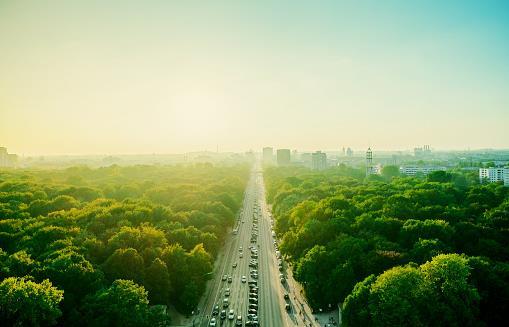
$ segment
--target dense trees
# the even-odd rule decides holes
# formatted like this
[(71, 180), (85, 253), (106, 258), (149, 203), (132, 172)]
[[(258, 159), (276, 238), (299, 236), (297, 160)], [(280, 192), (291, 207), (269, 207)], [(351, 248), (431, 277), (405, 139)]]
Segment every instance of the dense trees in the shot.
[(130, 280), (123, 280), (119, 279), (114, 281), (110, 287), (100, 290), (95, 294), (86, 298), (83, 308), (87, 323), (87, 325), (94, 326), (160, 326), (165, 326), (169, 325), (169, 318), (165, 315), (149, 307), (149, 302), (147, 293), (143, 287), (138, 285)]
[[(321, 172), (314, 172), (298, 167), (268, 168), (265, 173), (268, 199), (271, 203), (275, 221), (275, 228), (280, 240), (280, 250), (291, 264), (296, 279), (302, 283), (310, 304), (314, 309), (327, 308), (329, 304), (343, 303), (345, 324), (349, 326), (466, 325), (503, 325), (506, 315), (499, 313), (509, 311), (509, 231), (509, 189), (497, 184), (480, 185), (458, 172), (437, 172), (424, 177), (401, 177), (395, 168), (389, 167), (382, 172), (382, 178), (365, 179), (361, 171), (341, 166)], [(497, 289), (505, 298), (496, 292), (492, 285), (497, 285)]]
[(346, 298), (344, 308), (344, 323), (349, 326), (357, 326), (361, 321), (363, 326), (381, 325), (400, 326), (422, 326), (435, 325), (458, 326), (471, 326), (478, 325), (478, 307), (479, 295), (477, 290), (471, 283), (469, 278), (471, 269), (466, 258), (455, 254), (442, 254), (418, 267), (410, 265), (391, 268), (375, 278), (372, 275), (356, 285), (352, 293)]
[(168, 321), (165, 306), (172, 305), (185, 314), (192, 311), (197, 304), (212, 270), (215, 257), (242, 201), (248, 170), (245, 166), (225, 166), (197, 165), (193, 166), (142, 166), (124, 167), (114, 166), (96, 169), (77, 167), (61, 170), (0, 172), (0, 279), (2, 291), (10, 292), (8, 297), (0, 296), (1, 320), (22, 325), (50, 325), (54, 323), (65, 325), (125, 325), (129, 326), (166, 325)]
[(63, 291), (59, 290), (53, 286), (49, 280), (43, 280), (40, 284), (29, 279), (21, 277), (11, 277), (3, 280), (0, 284), (0, 320), (3, 324), (11, 326), (32, 326), (47, 325), (55, 323), (57, 318), (62, 315), (59, 305), (63, 297)]

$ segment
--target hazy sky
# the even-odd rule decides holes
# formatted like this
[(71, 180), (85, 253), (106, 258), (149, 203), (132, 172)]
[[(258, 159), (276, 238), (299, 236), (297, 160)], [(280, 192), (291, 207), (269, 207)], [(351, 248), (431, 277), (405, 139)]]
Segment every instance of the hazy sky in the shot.
[(408, 149), (425, 143), (441, 149), (492, 147), (509, 147), (509, 1), (259, 1), (36, 1), (0, 0), (0, 146), (7, 146), (10, 152), (32, 154), (52, 153), (169, 153), (201, 150), (240, 151), (260, 148), (265, 145), (303, 149), (338, 149), (345, 146), (362, 149), (370, 145), (376, 149)]

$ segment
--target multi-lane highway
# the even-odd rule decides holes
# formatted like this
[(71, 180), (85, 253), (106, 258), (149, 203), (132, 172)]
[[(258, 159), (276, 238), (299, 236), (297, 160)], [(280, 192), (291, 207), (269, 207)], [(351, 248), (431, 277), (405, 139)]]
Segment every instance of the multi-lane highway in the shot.
[[(227, 239), (222, 253), (215, 268), (214, 277), (210, 284), (202, 302), (202, 310), (196, 322), (196, 326), (213, 326), (215, 321), (217, 326), (236, 326), (239, 315), (242, 319), (241, 326), (294, 326), (291, 317), (286, 312), (284, 295), (285, 291), (280, 275), (276, 253), (276, 247), (272, 234), (270, 217), (265, 201), (265, 193), (261, 168), (258, 164), (253, 167), (246, 190), (242, 209), (231, 234)], [(228, 319), (230, 309), (234, 311), (234, 319)], [(222, 318), (222, 310), (225, 310), (226, 318)], [(245, 275), (245, 283), (241, 280)], [(256, 277), (253, 270), (257, 271)]]

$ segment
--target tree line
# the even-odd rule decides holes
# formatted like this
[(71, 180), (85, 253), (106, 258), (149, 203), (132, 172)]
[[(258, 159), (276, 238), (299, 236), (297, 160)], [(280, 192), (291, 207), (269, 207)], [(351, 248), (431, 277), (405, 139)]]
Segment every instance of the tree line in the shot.
[(113, 166), (102, 168), (74, 167), (62, 170), (21, 170), (0, 172), (0, 320), (7, 325), (50, 325), (54, 324), (78, 326), (164, 326), (169, 324), (168, 306), (173, 306), (182, 313), (190, 313), (196, 306), (211, 275), (215, 258), (227, 231), (241, 205), (248, 174), (248, 166), (214, 166), (206, 164), (184, 166)]
[(509, 308), (509, 188), (497, 183), (482, 185), (473, 175), (460, 172), (437, 172), (422, 177), (403, 177), (394, 169), (386, 169), (381, 175), (365, 178), (363, 170), (340, 166), (321, 172), (312, 172), (305, 168), (293, 167), (266, 168), (265, 173), (268, 200), (272, 205), (276, 232), (281, 241), (280, 250), (290, 263), (296, 278), (303, 286), (310, 305), (316, 309), (342, 304), (344, 325), (349, 326), (433, 326), (437, 325), (460, 326), (504, 326)]

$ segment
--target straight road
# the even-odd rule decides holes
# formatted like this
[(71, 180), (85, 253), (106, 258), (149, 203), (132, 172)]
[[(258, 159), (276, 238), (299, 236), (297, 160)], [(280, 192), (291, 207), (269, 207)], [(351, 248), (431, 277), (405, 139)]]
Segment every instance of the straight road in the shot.
[[(251, 259), (250, 245), (258, 249), (258, 310), (257, 315), (260, 326), (294, 326), (290, 317), (285, 311), (284, 288), (280, 281), (276, 255), (271, 230), (270, 218), (265, 201), (265, 192), (261, 167), (258, 163), (253, 166), (246, 190), (242, 209), (231, 234), (227, 239), (222, 253), (218, 258), (214, 273), (214, 277), (210, 282), (201, 304), (201, 313), (194, 318), (195, 326), (204, 327), (209, 325), (215, 305), (219, 306), (219, 311), (226, 310), (227, 316), (230, 309), (234, 310), (235, 319), (231, 320), (227, 318), (222, 320), (219, 315), (215, 316), (218, 326), (234, 326), (238, 315), (242, 317), (242, 326), (246, 324), (249, 304), (248, 300), (249, 288), (248, 283), (241, 282), (242, 276), (246, 276), (247, 281), (254, 281), (250, 274), (249, 263)], [(257, 243), (251, 243), (252, 234), (256, 225), (258, 229)], [(229, 301), (228, 307), (223, 308), (223, 302), (226, 297)], [(231, 278), (231, 283), (222, 280), (224, 275)], [(230, 289), (230, 296), (225, 295), (228, 288)], [(254, 224), (253, 220), (258, 220), (258, 224)]]

